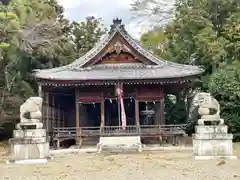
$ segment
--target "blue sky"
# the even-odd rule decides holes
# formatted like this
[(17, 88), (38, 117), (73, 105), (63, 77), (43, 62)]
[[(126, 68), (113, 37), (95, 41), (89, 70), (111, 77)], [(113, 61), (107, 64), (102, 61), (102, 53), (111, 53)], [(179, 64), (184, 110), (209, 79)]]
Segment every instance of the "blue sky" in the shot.
[(112, 22), (113, 18), (117, 17), (122, 19), (128, 31), (133, 37), (138, 38), (142, 32), (147, 30), (147, 28), (141, 25), (138, 24), (136, 20), (133, 19), (133, 15), (130, 10), (130, 4), (134, 1), (130, 0), (58, 0), (61, 5), (65, 8), (65, 15), (68, 19), (73, 20), (79, 21), (84, 19), (87, 15), (88, 16), (102, 17), (104, 21), (103, 23), (107, 26), (109, 27), (109, 26)]

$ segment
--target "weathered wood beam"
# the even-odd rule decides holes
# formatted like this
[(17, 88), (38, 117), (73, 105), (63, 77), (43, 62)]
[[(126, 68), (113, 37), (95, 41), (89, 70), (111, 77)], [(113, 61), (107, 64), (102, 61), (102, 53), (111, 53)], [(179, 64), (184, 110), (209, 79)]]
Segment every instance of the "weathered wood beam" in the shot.
[(161, 96), (160, 103), (160, 123), (161, 125), (165, 124), (164, 109), (164, 99), (165, 101), (164, 96), (164, 87), (163, 86), (159, 87), (161, 88), (160, 92), (162, 97)]
[(57, 104), (57, 127), (61, 127), (61, 108), (60, 104)]
[(45, 123), (45, 127), (47, 131), (48, 133), (49, 131), (49, 106), (50, 108), (49, 103), (49, 93), (47, 92), (45, 93), (46, 99), (46, 116)]
[(139, 100), (135, 99), (135, 117), (137, 128), (137, 130), (140, 126), (140, 122), (139, 113)]
[(76, 116), (76, 143), (80, 148), (81, 146), (81, 136), (80, 121), (80, 112), (79, 107), (80, 109), (79, 102), (79, 89), (77, 86), (75, 89), (75, 100)]
[(53, 130), (53, 125), (55, 128), (56, 124), (55, 109), (55, 96), (54, 95), (50, 96), (53, 98), (51, 98), (52, 102), (51, 105), (52, 103), (51, 114), (51, 133)]

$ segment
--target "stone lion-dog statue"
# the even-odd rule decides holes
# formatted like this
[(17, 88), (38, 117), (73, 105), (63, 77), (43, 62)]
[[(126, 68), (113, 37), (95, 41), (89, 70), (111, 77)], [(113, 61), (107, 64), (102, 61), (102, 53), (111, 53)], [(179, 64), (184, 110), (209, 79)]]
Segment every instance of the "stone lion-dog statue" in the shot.
[(29, 123), (33, 122), (40, 123), (42, 116), (42, 105), (43, 99), (40, 97), (31, 97), (25, 101), (20, 107), (20, 122), (23, 123)]
[(198, 120), (198, 124), (200, 125), (204, 125), (205, 121), (211, 122), (212, 123), (219, 122), (220, 125), (224, 123), (224, 120), (220, 118), (220, 107), (219, 103), (216, 99), (212, 97), (210, 93), (203, 92), (199, 92), (194, 96), (193, 101), (193, 105), (196, 107), (198, 107), (198, 113), (201, 117), (202, 118)]

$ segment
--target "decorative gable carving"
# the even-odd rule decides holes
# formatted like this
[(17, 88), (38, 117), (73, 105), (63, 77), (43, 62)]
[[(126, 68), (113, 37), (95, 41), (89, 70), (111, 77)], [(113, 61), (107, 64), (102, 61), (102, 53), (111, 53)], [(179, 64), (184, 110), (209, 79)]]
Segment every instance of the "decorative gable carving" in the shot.
[(103, 54), (99, 56), (92, 62), (92, 66), (94, 64), (112, 64), (131, 63), (142, 63), (135, 55), (134, 57), (132, 50), (125, 44), (123, 40), (119, 39), (119, 37), (116, 37), (115, 41), (113, 41), (107, 48), (106, 46), (105, 52), (101, 53)]
[(118, 51), (114, 51), (110, 53), (107, 53), (101, 60), (96, 63), (97, 64), (112, 64), (129, 63), (139, 63), (140, 61), (134, 57), (134, 56), (127, 52)]
[(106, 52), (111, 53), (115, 51), (118, 55), (119, 54), (122, 52), (127, 52), (131, 53), (130, 47), (129, 49), (124, 43), (123, 43), (119, 41), (115, 41), (117, 42), (107, 48)]
[(142, 63), (148, 65), (156, 65), (155, 63), (144, 56), (138, 52), (136, 48), (139, 48), (137, 47), (133, 47), (125, 38), (121, 33), (117, 32), (111, 38), (108, 43), (104, 45), (103, 49), (97, 54), (90, 59), (89, 60), (89, 61), (85, 63), (83, 67), (86, 67), (91, 66), (97, 64), (107, 64), (126, 63)]

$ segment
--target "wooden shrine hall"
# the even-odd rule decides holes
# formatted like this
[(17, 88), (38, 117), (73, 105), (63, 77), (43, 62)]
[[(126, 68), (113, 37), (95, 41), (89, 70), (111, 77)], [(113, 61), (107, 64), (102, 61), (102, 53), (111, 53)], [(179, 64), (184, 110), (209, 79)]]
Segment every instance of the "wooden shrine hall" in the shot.
[[(89, 137), (112, 136), (125, 136), (138, 135), (143, 137), (152, 136), (151, 137), (168, 135), (181, 134), (183, 125), (169, 125), (165, 124), (164, 115), (164, 98), (166, 94), (171, 94), (175, 95), (188, 86), (192, 80), (194, 80), (204, 71), (200, 67), (189, 65), (184, 65), (166, 61), (155, 56), (150, 52), (141, 47), (138, 42), (129, 35), (126, 30), (120, 19), (114, 19), (108, 34), (96, 44), (94, 48), (78, 59), (71, 63), (65, 66), (50, 69), (36, 70), (35, 76), (39, 85), (39, 96), (43, 97), (44, 101), (43, 112), (43, 119), (44, 125), (51, 136), (53, 140), (68, 139), (72, 139), (76, 140), (76, 144), (81, 145), (83, 139)], [(121, 95), (117, 94), (117, 90), (121, 90)]]

